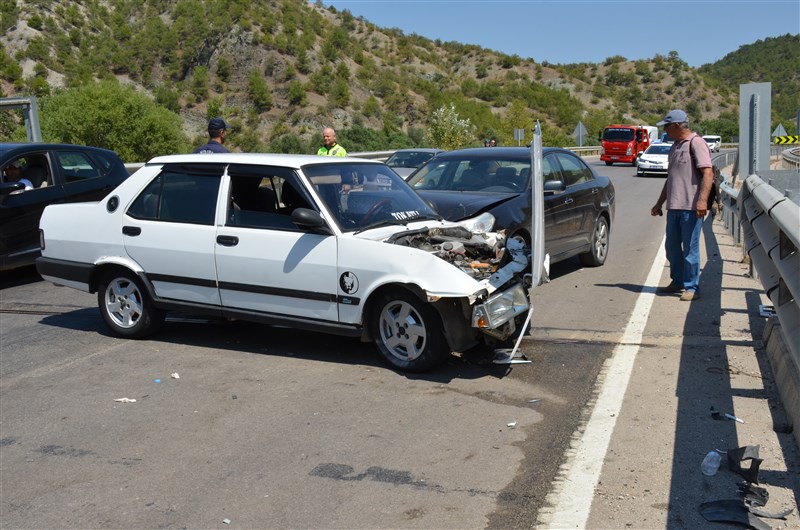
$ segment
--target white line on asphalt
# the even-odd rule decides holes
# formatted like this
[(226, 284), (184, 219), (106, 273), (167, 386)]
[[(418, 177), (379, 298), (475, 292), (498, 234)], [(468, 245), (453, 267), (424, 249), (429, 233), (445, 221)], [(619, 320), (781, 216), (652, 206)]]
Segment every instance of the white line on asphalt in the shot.
[(611, 356), (605, 363), (595, 388), (597, 397), (590, 418), (580, 434), (581, 429), (574, 435), (567, 461), (562, 468), (556, 481), (555, 489), (547, 498), (546, 504), (552, 508), (543, 508), (538, 524), (539, 528), (585, 528), (589, 515), (595, 487), (598, 482), (608, 447), (629, 381), (658, 285), (666, 261), (663, 239), (658, 253), (637, 300), (622, 337)]

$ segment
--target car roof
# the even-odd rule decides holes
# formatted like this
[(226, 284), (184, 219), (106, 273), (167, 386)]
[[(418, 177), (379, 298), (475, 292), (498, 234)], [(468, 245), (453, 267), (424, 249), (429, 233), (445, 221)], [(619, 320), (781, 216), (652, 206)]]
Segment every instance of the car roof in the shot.
[(146, 164), (195, 163), (216, 163), (227, 164), (236, 163), (240, 164), (271, 165), (286, 167), (297, 169), (307, 165), (318, 164), (341, 164), (366, 163), (383, 164), (379, 161), (354, 157), (339, 157), (302, 154), (243, 153), (213, 153), (211, 154), (190, 154), (168, 155), (153, 158)]
[[(437, 160), (441, 160), (453, 158), (461, 158), (465, 157), (474, 158), (494, 159), (499, 158), (517, 158), (530, 157), (531, 151), (529, 147), (476, 147), (474, 148), (467, 148), (451, 151), (443, 152), (437, 156)], [(554, 147), (542, 147), (543, 154), (557, 151), (574, 153), (566, 149)]]
[(3, 154), (14, 151), (36, 151), (47, 150), (74, 149), (113, 152), (113, 151), (106, 149), (97, 147), (63, 143), (44, 143), (33, 142), (29, 143), (0, 143), (0, 154)]
[(395, 150), (395, 153), (404, 152), (408, 152), (437, 153), (444, 152), (443, 150), (435, 148), (404, 148)]

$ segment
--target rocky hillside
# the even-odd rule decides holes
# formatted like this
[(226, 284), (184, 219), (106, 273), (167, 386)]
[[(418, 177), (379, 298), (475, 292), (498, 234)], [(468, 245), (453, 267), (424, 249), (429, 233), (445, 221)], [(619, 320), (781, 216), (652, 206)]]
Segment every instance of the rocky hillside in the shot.
[(493, 135), (503, 143), (513, 143), (513, 128), (529, 128), (539, 119), (548, 145), (573, 145), (572, 132), (580, 120), (593, 135), (604, 124), (614, 121), (654, 123), (671, 107), (685, 107), (696, 121), (737, 120), (738, 94), (713, 75), (691, 68), (673, 52), (637, 62), (614, 56), (599, 64), (556, 65), (498, 53), (472, 45), (427, 39), (395, 29), (380, 28), (350, 13), (299, 0), (246, 1), (159, 0), (1, 1), (3, 38), (0, 53), (0, 87), (5, 95), (35, 95), (42, 96), (111, 77), (150, 95), (160, 105), (182, 116), (184, 133), (192, 140), (203, 135), (208, 116), (223, 115), (246, 133), (251, 149), (304, 150), (316, 141), (324, 124), (343, 130), (373, 131), (386, 148), (418, 144), (431, 111), (452, 102), (462, 118), (469, 118), (476, 127), (474, 142)]

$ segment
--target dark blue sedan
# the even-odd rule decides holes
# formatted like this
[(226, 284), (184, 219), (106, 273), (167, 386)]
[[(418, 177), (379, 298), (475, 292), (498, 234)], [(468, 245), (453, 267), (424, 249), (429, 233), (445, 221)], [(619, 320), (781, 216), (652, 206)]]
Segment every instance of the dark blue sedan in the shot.
[(114, 151), (92, 147), (66, 144), (23, 143), (1, 143), (0, 148), (0, 271), (31, 265), (40, 254), (40, 247), (38, 231), (40, 219), (45, 206), (56, 203), (100, 200), (130, 175), (119, 157)]
[[(509, 237), (519, 238), (530, 246), (531, 206), (531, 178), (530, 149), (521, 147), (497, 147), (464, 149), (443, 153), (428, 162), (412, 175), (408, 182), (426, 201), (433, 204), (445, 219), (459, 221), (487, 212), (496, 218), (495, 230), (505, 229)], [(578, 255), (585, 266), (602, 266), (607, 258), (610, 232), (614, 216), (614, 187), (608, 177), (598, 175), (578, 156), (569, 150), (557, 148), (543, 148), (543, 179), (545, 210), (545, 249), (550, 255), (551, 262), (556, 262)]]

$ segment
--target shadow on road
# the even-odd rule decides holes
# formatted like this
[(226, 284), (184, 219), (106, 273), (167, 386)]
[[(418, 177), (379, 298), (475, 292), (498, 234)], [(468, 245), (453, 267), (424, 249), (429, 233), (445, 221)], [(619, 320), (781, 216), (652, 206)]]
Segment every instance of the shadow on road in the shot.
[[(361, 342), (357, 339), (248, 322), (175, 315), (170, 314), (161, 331), (144, 340), (166, 344), (192, 346), (251, 354), (277, 356), (348, 365), (361, 365), (388, 368), (388, 363), (383, 361), (374, 344)], [(421, 374), (397, 373), (411, 380), (422, 380), (440, 383), (446, 383), (455, 379), (475, 379), (488, 376), (502, 378), (510, 372), (509, 365), (492, 365), (493, 350), (485, 346), (480, 346), (460, 355), (452, 355), (446, 363), (433, 371)], [(131, 340), (116, 337), (106, 327), (97, 308), (86, 308), (47, 316), (40, 321), (44, 325), (97, 333), (120, 341)]]

